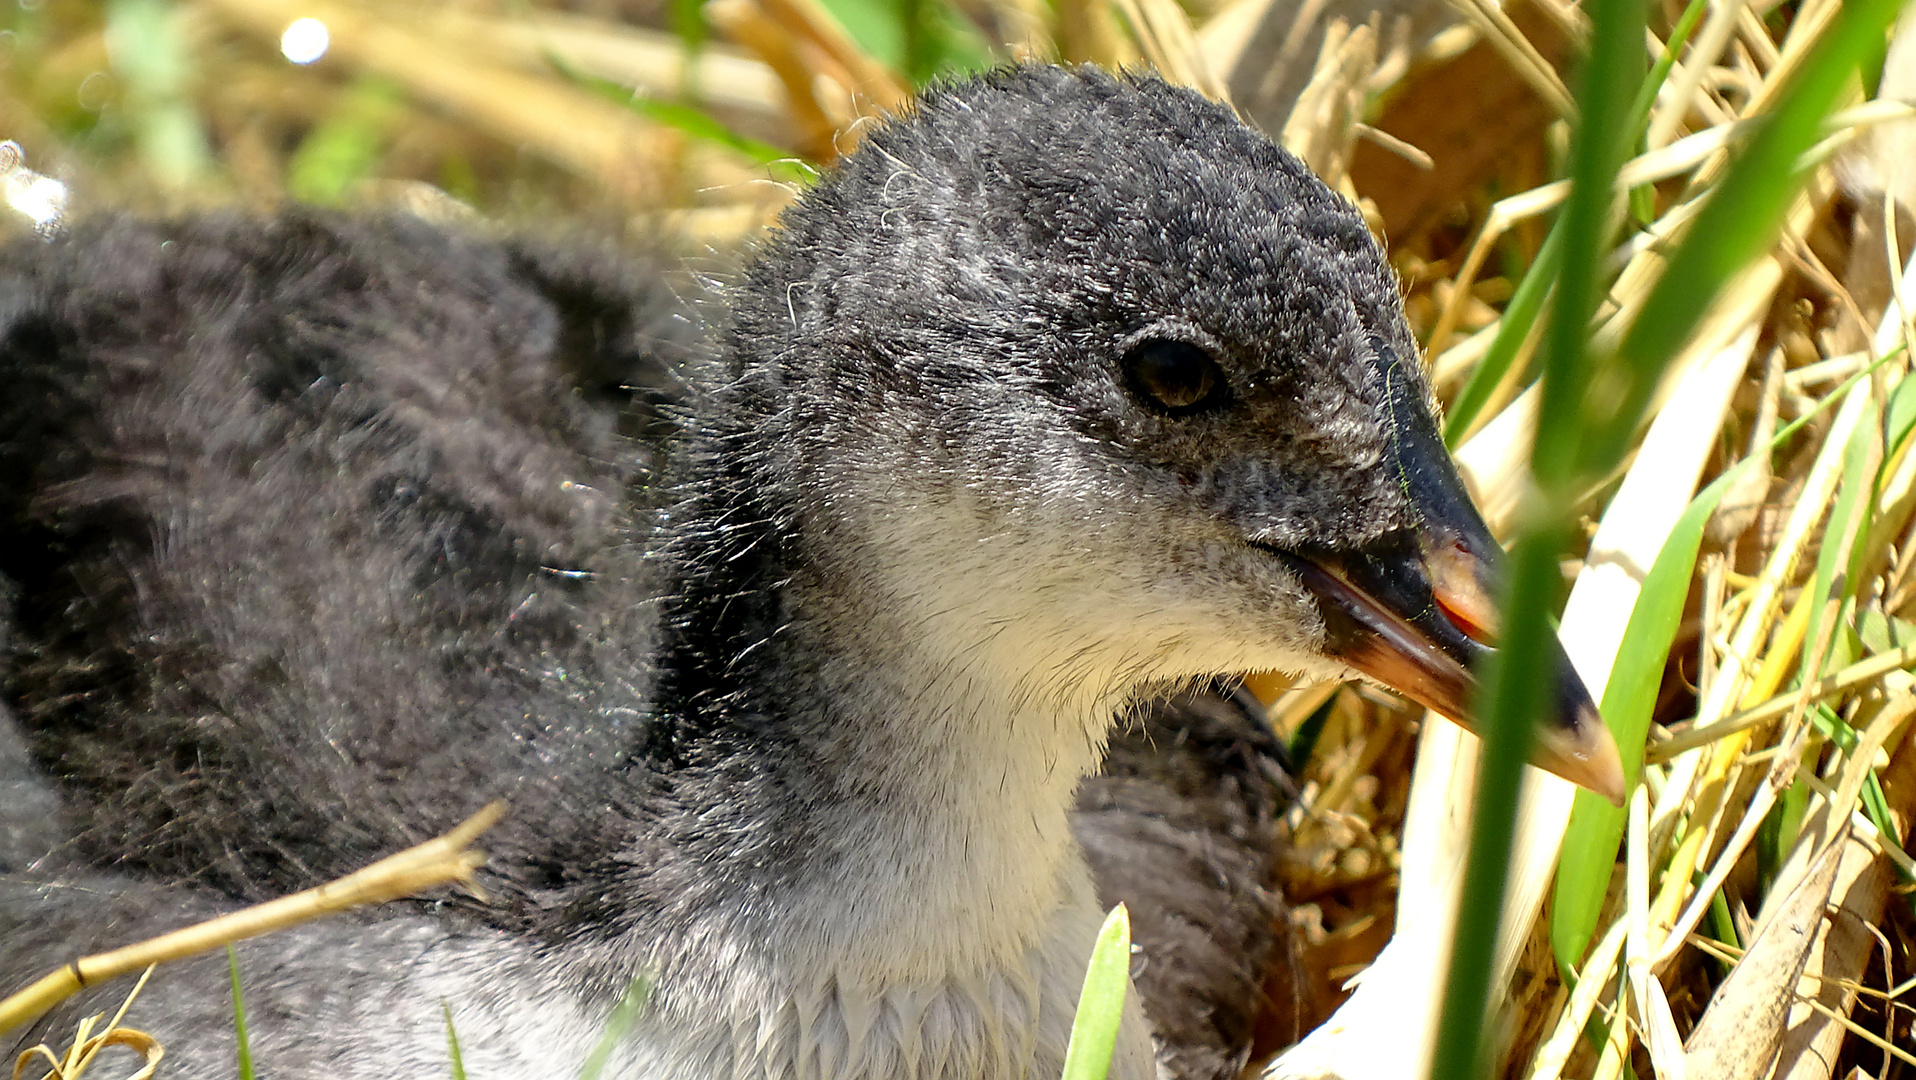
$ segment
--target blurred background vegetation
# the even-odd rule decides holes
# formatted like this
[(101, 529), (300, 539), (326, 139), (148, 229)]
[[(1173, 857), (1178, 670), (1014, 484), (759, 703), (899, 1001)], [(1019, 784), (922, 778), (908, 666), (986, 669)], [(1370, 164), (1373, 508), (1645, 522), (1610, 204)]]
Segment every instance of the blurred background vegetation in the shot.
[[(1271, 4), (1246, 0), (760, 0), (606, 0), (357, 4), (350, 0), (7, 0), (0, 19), (0, 132), (23, 148), (25, 167), (73, 186), (77, 204), (169, 209), (237, 203), (264, 208), (286, 198), (328, 205), (446, 201), (517, 221), (559, 214), (654, 228), (664, 214), (678, 230), (722, 242), (757, 228), (811, 173), (856, 143), (860, 120), (901, 104), (928, 79), (1032, 56), (1126, 67), (1145, 62), (1238, 107), (1275, 135), (1283, 130), (1323, 58), (1341, 74), (1306, 103), (1316, 130), (1297, 132), (1293, 145), (1331, 174), (1355, 152), (1358, 164), (1422, 171), (1422, 152), (1385, 138), (1352, 145), (1416, 63), (1491, 48), (1443, 2)], [(1446, 213), (1468, 229), (1469, 209), (1434, 211), (1439, 199), (1520, 190), (1548, 178), (1540, 143), (1482, 175), (1482, 164), (1550, 120), (1516, 68), (1463, 66), (1446, 94), (1469, 85), (1475, 109), (1448, 136), (1487, 120), (1496, 130), (1470, 133), (1476, 148), (1440, 197), (1392, 201), (1382, 222), (1399, 241)], [(1544, 54), (1562, 55), (1562, 27), (1541, 26)]]

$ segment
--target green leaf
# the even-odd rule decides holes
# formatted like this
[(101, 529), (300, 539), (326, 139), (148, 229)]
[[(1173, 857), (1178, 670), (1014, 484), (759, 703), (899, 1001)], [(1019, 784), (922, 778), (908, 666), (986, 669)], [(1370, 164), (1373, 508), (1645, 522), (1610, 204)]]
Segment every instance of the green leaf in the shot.
[(1633, 108), (1636, 135), (1639, 139), (1646, 131), (1655, 100), (1675, 62), (1708, 6), (1706, 0), (1691, 0), (1674, 25), (1662, 51), (1643, 81)]
[[(1670, 647), (1679, 628), (1705, 526), (1726, 492), (1760, 459), (1752, 456), (1721, 476), (1692, 500), (1671, 530), (1645, 579), (1628, 621), (1602, 697), (1600, 711), (1617, 742), (1627, 782), (1633, 786), (1641, 768), (1646, 735)], [(1581, 960), (1598, 921), (1626, 820), (1626, 811), (1589, 792), (1578, 790), (1563, 843), (1554, 891), (1550, 931), (1552, 948), (1561, 969), (1571, 972)]]
[(238, 1080), (254, 1080), (255, 1074), (251, 1053), (236, 953), (232, 945), (228, 943), (226, 950), (228, 962), (236, 1041), (236, 1064)]
[(1552, 315), (1541, 350), (1542, 392), (1531, 463), (1537, 489), (1510, 555), (1499, 647), (1486, 663), (1475, 705), (1483, 738), (1472, 827), (1430, 1076), (1461, 1080), (1489, 1073), (1484, 1037), (1491, 972), (1508, 875), (1522, 771), (1535, 737), (1534, 719), (1554, 708), (1553, 680), (1534, 677), (1554, 669), (1552, 615), (1563, 586), (1558, 562), (1572, 535), (1573, 492), (1586, 418), (1584, 395), (1591, 370), (1585, 356), (1586, 329), (1599, 297), (1612, 224), (1613, 181), (1631, 137), (1633, 103), (1643, 76), (1642, 41), (1645, 8), (1641, 0), (1594, 0), (1584, 6), (1592, 21), (1590, 51), (1578, 81), (1580, 122), (1570, 150), (1571, 191), (1558, 225), (1564, 249)]
[(1516, 358), (1536, 321), (1543, 311), (1561, 263), (1562, 231), (1560, 218), (1540, 247), (1529, 269), (1511, 296), (1499, 321), (1498, 331), (1485, 355), (1446, 413), (1444, 431), (1445, 443), (1454, 449), (1482, 409)]
[(355, 186), (374, 173), (392, 133), (403, 116), (404, 93), (392, 82), (373, 76), (361, 76), (348, 87), (335, 108), (303, 140), (288, 163), (287, 190), (296, 199), (317, 205), (337, 205), (345, 200)]
[(1548, 431), (1565, 406), (1592, 405), (1609, 419), (1593, 427), (1589, 437), (1563, 446), (1583, 473), (1600, 475), (1624, 453), (1669, 358), (1676, 353), (1710, 307), (1710, 302), (1735, 275), (1774, 243), (1784, 212), (1805, 178), (1798, 168), (1801, 156), (1823, 136), (1822, 123), (1863, 60), (1877, 49), (1902, 0), (1848, 0), (1841, 7), (1754, 136), (1747, 143), (1701, 209), (1604, 371), (1595, 401), (1568, 402), (1542, 411), (1539, 430)]
[(1091, 954), (1067, 1050), (1061, 1080), (1105, 1080), (1113, 1056), (1129, 982), (1131, 940), (1128, 908), (1120, 902), (1107, 917)]
[(1891, 392), (1888, 405), (1885, 411), (1885, 436), (1886, 458), (1893, 456), (1916, 427), (1916, 379), (1904, 377)]
[[(1764, 456), (1752, 455), (1730, 468), (1691, 500), (1672, 528), (1646, 577), (1625, 629), (1599, 708), (1619, 747), (1627, 781), (1633, 785), (1640, 771), (1647, 731), (1668, 655), (1680, 623), (1706, 524), (1723, 497)], [(1550, 934), (1554, 954), (1562, 970), (1573, 971), (1587, 948), (1600, 914), (1625, 822), (1625, 811), (1586, 791), (1578, 791), (1562, 846), (1552, 906)], [(1901, 350), (1897, 350), (1853, 376), (1811, 410), (1775, 433), (1764, 453), (1771, 453)]]
[(113, 68), (126, 85), (125, 103), (132, 123), (135, 144), (153, 176), (173, 189), (187, 186), (213, 170), (214, 162), (200, 117), (193, 106), (188, 89), (195, 62), (180, 26), (177, 6), (162, 0), (114, 0), (106, 6), (103, 32)]
[(442, 997), (442, 1005), (450, 1062), (451, 1080), (466, 1080), (466, 1072), (463, 1065), (463, 1059), (450, 1008), (449, 1002)]
[(979, 70), (993, 63), (990, 51), (980, 33), (950, 5), (936, 0), (822, 0), (824, 6), (840, 23), (856, 44), (865, 52), (890, 69), (903, 73), (917, 86), (940, 73)]
[(588, 1055), (580, 1070), (579, 1080), (598, 1080), (613, 1051), (623, 1040), (635, 1021), (641, 1008), (650, 995), (651, 983), (647, 975), (642, 974), (633, 978), (612, 1011), (600, 1040)]
[(559, 54), (547, 51), (546, 61), (566, 79), (608, 101), (665, 126), (736, 152), (767, 168), (774, 180), (809, 186), (816, 178), (815, 171), (784, 149), (738, 134), (696, 105), (646, 98), (615, 82), (592, 75), (577, 68)]

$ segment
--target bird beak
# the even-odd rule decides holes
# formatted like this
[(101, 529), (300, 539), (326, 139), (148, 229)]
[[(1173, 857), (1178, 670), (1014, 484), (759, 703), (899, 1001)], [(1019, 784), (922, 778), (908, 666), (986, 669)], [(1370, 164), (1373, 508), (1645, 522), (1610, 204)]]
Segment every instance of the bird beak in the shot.
[[(1423, 531), (1415, 544), (1395, 544), (1342, 555), (1287, 555), (1287, 561), (1319, 603), (1326, 631), (1326, 654), (1476, 732), (1471, 705), (1476, 683), (1471, 669), (1492, 651), (1498, 613), (1486, 581), (1492, 565), (1440, 531)], [(1541, 675), (1554, 681), (1554, 708), (1539, 719), (1533, 763), (1622, 805), (1625, 783), (1619, 752), (1586, 689), (1557, 642), (1551, 641), (1552, 670)]]
[[(1497, 634), (1499, 565), (1503, 553), (1470, 499), (1424, 405), (1409, 389), (1417, 384), (1401, 375), (1385, 380), (1392, 389), (1384, 403), (1391, 422), (1391, 463), (1419, 524), (1357, 551), (1280, 552), (1319, 603), (1325, 627), (1327, 655), (1475, 731), (1472, 703), (1476, 685), (1472, 671), (1491, 650)], [(1539, 719), (1533, 763), (1622, 805), (1626, 784), (1619, 752), (1585, 686), (1554, 637), (1549, 643), (1549, 668), (1534, 675), (1552, 680), (1554, 707)], [(1379, 361), (1388, 367), (1401, 362), (1378, 340)]]

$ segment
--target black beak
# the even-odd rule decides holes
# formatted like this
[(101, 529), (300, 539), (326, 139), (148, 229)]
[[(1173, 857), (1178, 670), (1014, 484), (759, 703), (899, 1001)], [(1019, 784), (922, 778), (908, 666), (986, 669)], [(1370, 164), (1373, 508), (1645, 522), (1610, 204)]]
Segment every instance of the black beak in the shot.
[[(1355, 551), (1279, 552), (1320, 604), (1327, 636), (1326, 653), (1472, 730), (1473, 666), (1492, 650), (1497, 628), (1498, 570), (1502, 552), (1470, 500), (1420, 400), (1391, 400), (1395, 464), (1419, 524)], [(1554, 682), (1556, 707), (1540, 718), (1533, 763), (1622, 805), (1626, 789), (1619, 752), (1588, 692), (1557, 641), (1551, 641), (1551, 670), (1535, 673)], [(1398, 375), (1385, 384), (1406, 388), (1417, 385)], [(1393, 366), (1397, 360), (1379, 343), (1381, 362)]]
[[(1491, 649), (1497, 611), (1484, 581), (1493, 565), (1440, 534), (1424, 534), (1415, 545), (1402, 539), (1346, 555), (1280, 553), (1318, 600), (1326, 628), (1326, 654), (1474, 731), (1471, 701), (1476, 682), (1471, 670)], [(1588, 692), (1559, 646), (1552, 648), (1553, 670), (1538, 675), (1554, 681), (1556, 705), (1551, 714), (1540, 717), (1533, 763), (1621, 805), (1626, 787), (1618, 751)]]

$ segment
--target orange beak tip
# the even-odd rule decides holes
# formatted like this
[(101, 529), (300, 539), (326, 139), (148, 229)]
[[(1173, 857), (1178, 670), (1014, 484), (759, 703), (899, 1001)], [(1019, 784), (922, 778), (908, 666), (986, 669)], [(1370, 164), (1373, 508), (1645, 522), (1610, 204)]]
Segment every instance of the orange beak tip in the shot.
[(1615, 739), (1601, 722), (1581, 724), (1575, 729), (1544, 733), (1536, 757), (1536, 764), (1606, 799), (1620, 809), (1624, 804), (1628, 788), (1620, 754)]

